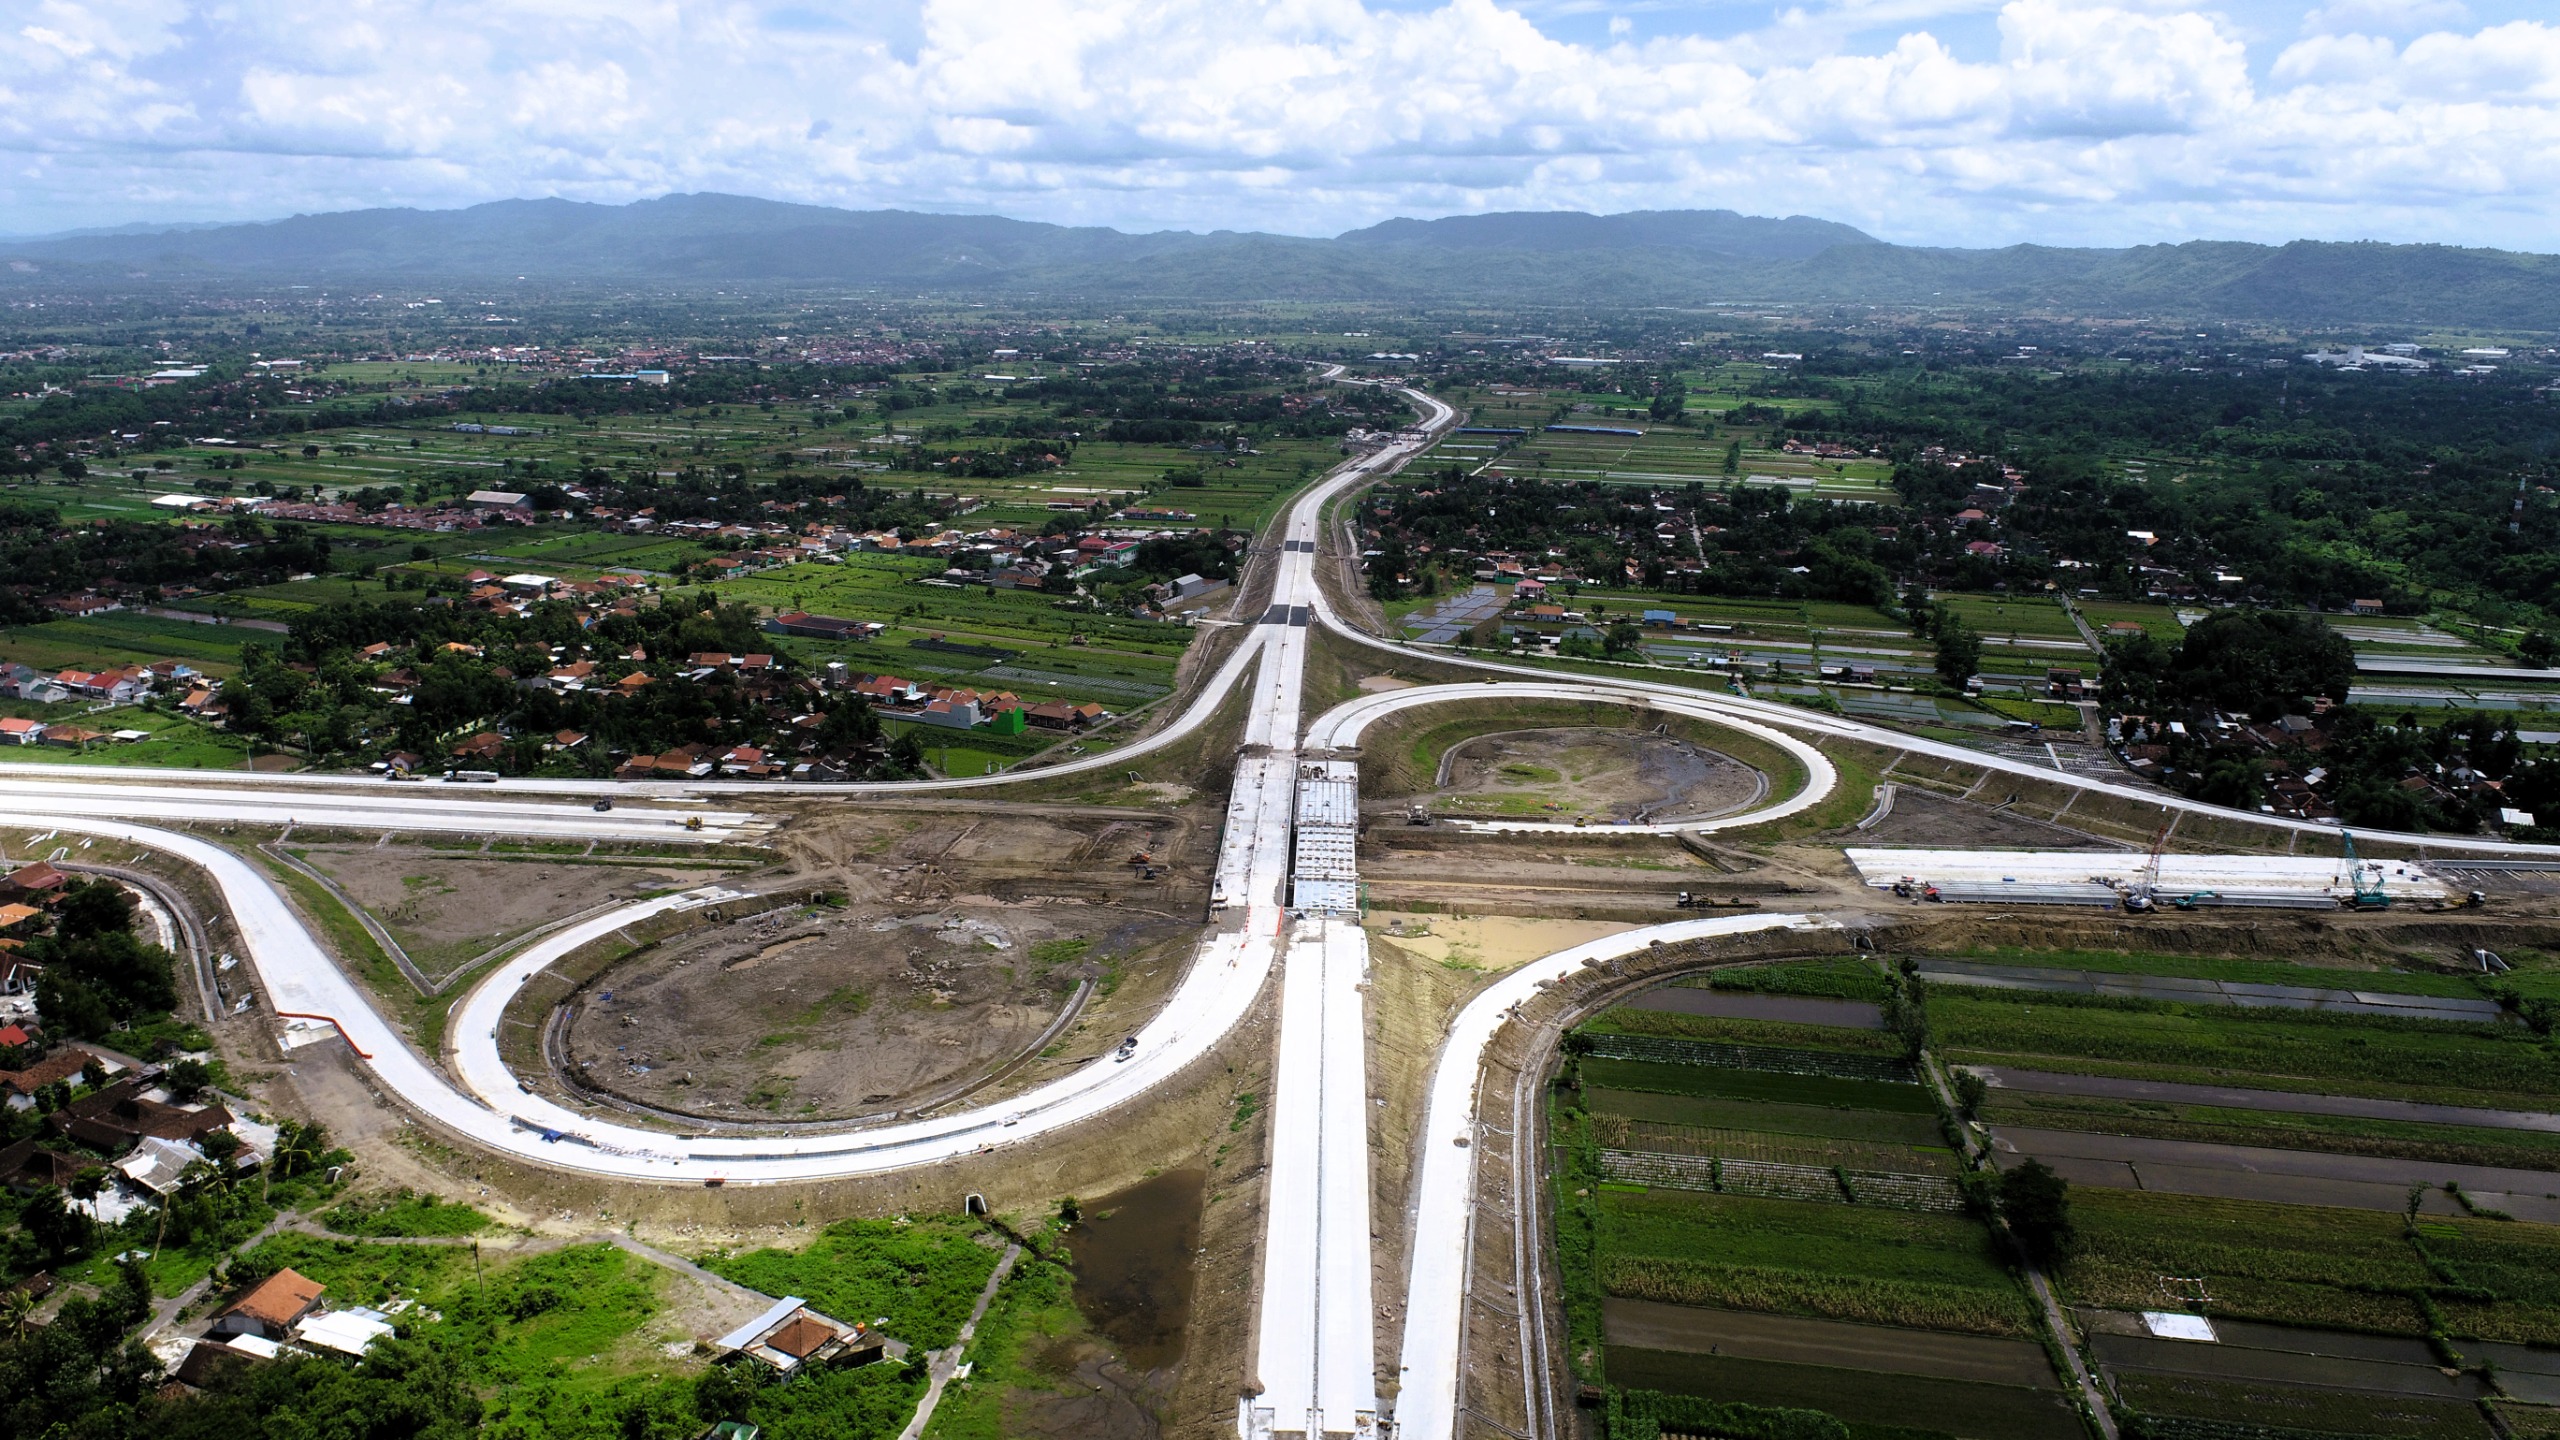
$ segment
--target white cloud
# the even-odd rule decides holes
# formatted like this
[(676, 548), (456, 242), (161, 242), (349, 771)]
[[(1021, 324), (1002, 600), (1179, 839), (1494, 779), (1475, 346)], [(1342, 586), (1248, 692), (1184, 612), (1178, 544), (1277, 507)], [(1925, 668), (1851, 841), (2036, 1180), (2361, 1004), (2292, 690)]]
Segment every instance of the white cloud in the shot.
[(716, 189), (851, 206), (983, 209), (1069, 222), (1326, 232), (1396, 214), (1499, 208), (1716, 207), (1835, 216), (1895, 238), (1957, 243), (2370, 234), (2548, 246), (2560, 206), (2560, 26), (2535, 20), (2477, 27), (2444, 0), (2328, 0), (2281, 44), (2257, 41), (2202, 0), (1757, 0), (1765, 25), (1721, 39), (1655, 34), (1658, 9), (1628, 0), (1595, 45), (1558, 40), (1523, 10), (1486, 0), (1387, 10), (1356, 0), (911, 0), (906, 5), (732, 0), (519, 0), (462, 10), (431, 0), (0, 0), (0, 230), (24, 231), (139, 218), (219, 218), (390, 203), (445, 205), (540, 193), (616, 202), (671, 190)]
[(2470, 8), (2459, 0), (2328, 0), (2305, 16), (2301, 27), (2306, 34), (2354, 33), (2400, 35), (2467, 23), (2472, 19)]

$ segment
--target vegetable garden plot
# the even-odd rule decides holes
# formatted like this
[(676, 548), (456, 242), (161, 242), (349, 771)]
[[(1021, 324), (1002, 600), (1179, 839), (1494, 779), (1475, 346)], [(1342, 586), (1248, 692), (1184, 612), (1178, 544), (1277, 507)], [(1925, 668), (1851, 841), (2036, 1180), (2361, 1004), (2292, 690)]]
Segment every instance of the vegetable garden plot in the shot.
[(1600, 1155), (1602, 1174), (1619, 1183), (1795, 1200), (1876, 1205), (1886, 1208), (1947, 1213), (1961, 1212), (1964, 1201), (1953, 1183), (1945, 1178), (1919, 1174), (1848, 1170), (1842, 1167), (1737, 1158), (1604, 1149)]
[(1592, 1034), (1590, 1054), (1603, 1058), (1692, 1065), (1892, 1084), (1917, 1084), (1917, 1077), (1909, 1063), (1900, 1059), (1635, 1035)]

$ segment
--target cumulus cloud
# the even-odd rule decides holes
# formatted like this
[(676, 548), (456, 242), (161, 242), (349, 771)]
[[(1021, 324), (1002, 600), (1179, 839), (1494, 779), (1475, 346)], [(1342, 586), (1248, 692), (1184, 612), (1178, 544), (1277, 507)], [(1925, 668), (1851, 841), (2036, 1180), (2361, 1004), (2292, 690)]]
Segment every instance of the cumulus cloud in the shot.
[(1328, 232), (1388, 216), (1501, 208), (1720, 208), (1833, 215), (1894, 238), (1953, 243), (2356, 234), (2545, 246), (2560, 199), (2560, 24), (2477, 24), (2452, 0), (2334, 0), (2305, 11), (2290, 43), (2257, 39), (2201, 0), (1790, 0), (1738, 35), (1655, 34), (1656, 9), (1586, 44), (1556, 38), (1554, 12), (1483, 0), (1390, 8), (1367, 0), (914, 0), (904, 5), (736, 0), (526, 0), (465, 6), (421, 0), (0, 0), (0, 228), (21, 232), (141, 218), (240, 218), (375, 204), (451, 205), (525, 194), (619, 201), (676, 190), (726, 190), (825, 204), (985, 210), (1077, 223)]
[(2356, 33), (2400, 35), (2467, 23), (2472, 19), (2470, 8), (2459, 0), (2329, 0), (2306, 14), (2301, 25), (2305, 33)]

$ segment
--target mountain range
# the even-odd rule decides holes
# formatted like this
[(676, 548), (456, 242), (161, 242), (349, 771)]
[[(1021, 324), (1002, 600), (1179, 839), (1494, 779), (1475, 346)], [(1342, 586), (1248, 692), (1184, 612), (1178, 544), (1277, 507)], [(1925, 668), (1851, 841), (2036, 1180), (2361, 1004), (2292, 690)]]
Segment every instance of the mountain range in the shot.
[(0, 284), (270, 283), (504, 280), (680, 286), (837, 285), (988, 298), (1079, 296), (1109, 302), (1266, 301), (1684, 306), (1721, 302), (1890, 304), (2078, 315), (2214, 318), (2306, 325), (2434, 326), (2504, 333), (2560, 330), (2560, 256), (2442, 246), (2299, 241), (2281, 246), (2205, 241), (2104, 250), (2020, 245), (1992, 250), (1891, 245), (1850, 226), (1808, 217), (1760, 218), (1724, 210), (1504, 213), (1429, 220), (1396, 219), (1327, 239), (1244, 232), (1127, 232), (972, 215), (847, 210), (717, 194), (685, 194), (615, 206), (552, 199), (503, 201), (454, 210), (379, 209), (307, 215), (271, 222), (0, 239)]

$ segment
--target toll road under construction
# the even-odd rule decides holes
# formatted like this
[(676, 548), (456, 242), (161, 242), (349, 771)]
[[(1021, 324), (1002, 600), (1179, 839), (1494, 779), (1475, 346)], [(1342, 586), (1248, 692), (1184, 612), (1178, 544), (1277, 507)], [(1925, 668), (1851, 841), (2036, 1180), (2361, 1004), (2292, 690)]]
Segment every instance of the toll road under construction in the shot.
[(1280, 1035), (1273, 1077), (1273, 1123), (1257, 1334), (1255, 1388), (1241, 1403), (1238, 1428), (1246, 1440), (1285, 1436), (1375, 1436), (1379, 1430), (1372, 1274), (1365, 1009), (1370, 956), (1358, 918), (1358, 771), (1350, 761), (1295, 759), (1293, 773), (1289, 918), (1280, 1003)]
[(1297, 767), (1295, 816), (1292, 841), (1291, 908), (1303, 914), (1356, 916), (1360, 910), (1356, 852), (1359, 830), (1357, 765), (1340, 760), (1301, 760)]

